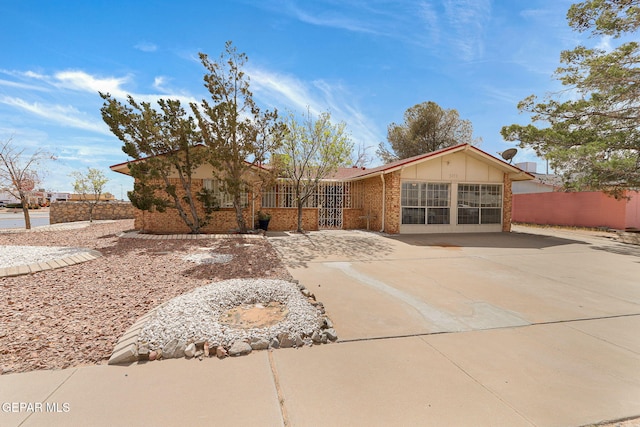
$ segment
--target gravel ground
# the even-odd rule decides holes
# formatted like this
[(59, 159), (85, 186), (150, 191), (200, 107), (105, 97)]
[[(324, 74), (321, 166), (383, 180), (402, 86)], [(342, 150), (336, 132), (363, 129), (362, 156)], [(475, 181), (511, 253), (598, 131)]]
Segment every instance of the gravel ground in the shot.
[[(119, 239), (117, 234), (133, 228), (133, 220), (122, 220), (108, 223), (95, 224), (76, 230), (46, 231), (35, 233), (0, 233), (0, 245), (15, 246), (81, 247), (101, 251), (103, 257), (93, 261), (23, 276), (0, 278), (0, 372), (5, 373), (106, 363), (119, 337), (141, 316), (158, 305), (197, 288), (214, 282), (235, 278), (260, 278), (289, 280), (290, 276), (277, 254), (266, 239), (255, 239), (152, 240), (138, 239)], [(233, 258), (228, 262), (190, 262), (206, 251)], [(219, 257), (215, 260), (229, 259), (229, 257)]]
[[(255, 338), (270, 341), (283, 333), (293, 336), (309, 336), (320, 327), (321, 316), (302, 294), (296, 285), (288, 281), (267, 279), (231, 279), (201, 287), (174, 299), (159, 309), (142, 330), (139, 340), (150, 344), (151, 349), (161, 349), (164, 345), (174, 339), (184, 342), (201, 340), (209, 342), (215, 347), (221, 345), (229, 348), (235, 341)], [(228, 310), (241, 306), (258, 304), (262, 307), (273, 302), (281, 303), (288, 311), (286, 318), (270, 326), (244, 329), (229, 326), (220, 320)]]

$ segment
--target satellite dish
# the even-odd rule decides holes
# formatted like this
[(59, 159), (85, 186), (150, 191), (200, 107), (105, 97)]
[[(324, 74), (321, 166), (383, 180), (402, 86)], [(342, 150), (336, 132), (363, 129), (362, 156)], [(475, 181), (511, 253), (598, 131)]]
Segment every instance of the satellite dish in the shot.
[(503, 159), (508, 162), (511, 163), (512, 159), (513, 159), (517, 152), (517, 149), (515, 148), (510, 148), (500, 153)]

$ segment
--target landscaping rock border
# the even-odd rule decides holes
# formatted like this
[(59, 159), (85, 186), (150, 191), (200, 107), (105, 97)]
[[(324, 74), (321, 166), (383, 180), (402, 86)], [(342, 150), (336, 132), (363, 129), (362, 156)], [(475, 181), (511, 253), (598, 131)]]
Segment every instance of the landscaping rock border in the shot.
[[(326, 315), (324, 307), (308, 289), (296, 280), (291, 281), (264, 279), (232, 279), (221, 282), (215, 282), (168, 301), (140, 318), (119, 340), (108, 363), (113, 365), (173, 358), (202, 359), (208, 357), (222, 358), (245, 355), (257, 350), (310, 346), (336, 341), (338, 337), (331, 321)], [(274, 300), (287, 305), (289, 313), (285, 319), (268, 328), (236, 329), (220, 323), (217, 318), (226, 310), (242, 304), (261, 302), (266, 303)]]

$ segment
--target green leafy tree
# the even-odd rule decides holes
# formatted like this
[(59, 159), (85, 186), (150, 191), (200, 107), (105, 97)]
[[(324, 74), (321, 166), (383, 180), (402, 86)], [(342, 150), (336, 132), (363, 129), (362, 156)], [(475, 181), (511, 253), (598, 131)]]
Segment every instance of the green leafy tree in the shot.
[(392, 123), (388, 126), (388, 133), (387, 138), (392, 150), (386, 147), (384, 143), (380, 143), (376, 153), (385, 163), (434, 151), (451, 146), (466, 143), (474, 144), (480, 142), (480, 139), (473, 139), (473, 127), (470, 121), (460, 119), (458, 111), (454, 109), (444, 109), (434, 102), (430, 101), (412, 106), (404, 112), (404, 123), (400, 124)]
[[(248, 58), (245, 53), (238, 53), (232, 42), (226, 42), (225, 49), (218, 61), (211, 61), (206, 54), (200, 53), (200, 58), (207, 72), (204, 78), (205, 85), (211, 96), (211, 101), (203, 100), (199, 105), (192, 102), (191, 107), (201, 131), (202, 140), (208, 149), (208, 160), (213, 167), (216, 178), (224, 184), (222, 189), (232, 197), (239, 232), (243, 233), (247, 231), (247, 225), (243, 215), (242, 193), (247, 192), (258, 193), (255, 191), (257, 183), (265, 183), (270, 180), (263, 176), (256, 180), (255, 176), (268, 155), (279, 147), (284, 130), (284, 126), (278, 119), (277, 111), (262, 111), (255, 102), (249, 87), (249, 77), (244, 73), (243, 68)], [(259, 174), (268, 175), (268, 171), (262, 170)]]
[(108, 179), (101, 170), (94, 168), (87, 168), (87, 172), (74, 171), (69, 175), (75, 179), (73, 184), (74, 192), (80, 196), (80, 200), (88, 206), (89, 212), (89, 221), (93, 222), (93, 213), (103, 194), (104, 187), (109, 180)]
[(26, 154), (25, 149), (18, 149), (14, 143), (12, 137), (0, 143), (0, 188), (5, 189), (15, 198), (20, 200), (22, 206), (25, 222), (25, 229), (31, 229), (31, 225), (29, 213), (29, 197), (36, 185), (40, 183), (42, 170), (42, 165), (45, 160), (54, 160), (55, 156), (41, 149), (37, 149), (31, 155)]
[(188, 115), (178, 100), (158, 99), (159, 111), (153, 108), (150, 103), (138, 103), (129, 95), (126, 105), (106, 94), (100, 93), (105, 101), (101, 110), (103, 119), (113, 133), (124, 143), (123, 151), (134, 160), (129, 163), (129, 171), (136, 181), (133, 192), (128, 192), (128, 196), (134, 206), (144, 211), (154, 209), (162, 213), (168, 208), (176, 209), (180, 217), (193, 233), (199, 233), (210, 218), (207, 210), (204, 215), (198, 209), (199, 202), (208, 196), (206, 189), (194, 194), (193, 177), (195, 170), (207, 160), (207, 148), (199, 145), (201, 136), (194, 118)]
[(344, 122), (335, 125), (331, 123), (331, 115), (327, 112), (321, 113), (315, 121), (311, 114), (308, 110), (302, 123), (298, 123), (293, 114), (290, 114), (287, 123), (288, 130), (284, 138), (282, 147), (277, 157), (281, 176), (289, 180), (292, 186), (297, 208), (297, 231), (302, 233), (302, 209), (306, 202), (317, 190), (320, 181), (328, 176), (350, 159), (352, 152), (353, 144), (345, 131), (346, 126)]
[[(520, 111), (531, 113), (531, 124), (504, 126), (500, 132), (507, 141), (519, 141), (520, 147), (532, 147), (538, 156), (548, 159), (553, 168), (562, 172), (566, 188), (571, 189), (599, 189), (620, 198), (626, 189), (640, 188), (640, 45), (635, 41), (620, 43), (612, 50), (581, 46), (562, 52), (560, 57), (561, 65), (554, 74), (566, 88), (565, 92), (550, 95), (541, 103), (533, 94), (517, 104)], [(567, 15), (569, 25), (578, 32), (590, 31), (592, 35), (612, 36), (615, 41), (627, 33), (634, 33), (640, 26), (640, 0), (592, 0), (571, 5)], [(547, 126), (542, 127), (537, 124), (546, 122)]]

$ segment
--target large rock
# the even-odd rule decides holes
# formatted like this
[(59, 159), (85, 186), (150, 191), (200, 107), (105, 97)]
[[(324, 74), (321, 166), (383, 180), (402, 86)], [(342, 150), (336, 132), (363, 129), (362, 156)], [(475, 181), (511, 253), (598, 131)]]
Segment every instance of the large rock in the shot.
[(190, 343), (192, 344), (187, 345), (184, 351), (184, 353), (185, 357), (190, 358), (194, 357), (194, 356), (196, 352), (196, 346), (194, 343)]
[(336, 332), (335, 329), (331, 328), (324, 330), (324, 334), (326, 334), (327, 338), (332, 341), (336, 341), (338, 337)]
[(222, 346), (217, 346), (216, 349), (215, 353), (217, 358), (222, 359), (228, 356), (228, 353), (226, 349)]
[(228, 352), (230, 356), (236, 356), (245, 355), (251, 353), (252, 350), (251, 345), (243, 341), (238, 341), (234, 342), (234, 343), (231, 347)]
[(174, 358), (179, 358), (184, 357), (185, 353), (186, 343), (182, 341), (178, 341), (177, 339), (173, 339), (166, 343), (163, 347), (162, 351), (163, 357), (167, 359)]
[(282, 333), (278, 335), (278, 339), (280, 346), (280, 348), (288, 348), (293, 347), (294, 343), (293, 339), (289, 337), (289, 335), (285, 333)]
[(147, 357), (148, 357), (149, 353), (150, 353), (149, 344), (145, 342), (143, 343), (139, 343), (138, 348), (138, 355), (143, 359)]
[(251, 340), (251, 348), (254, 350), (263, 350), (268, 349), (269, 345), (269, 341), (267, 339), (263, 338), (255, 338)]

